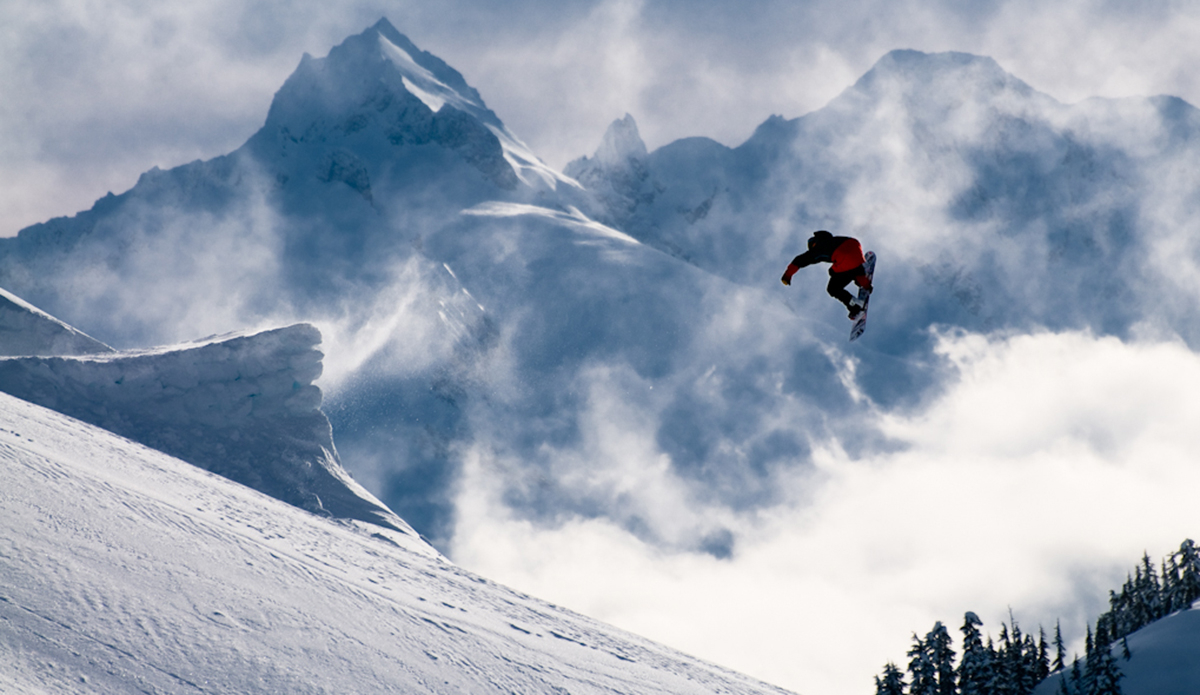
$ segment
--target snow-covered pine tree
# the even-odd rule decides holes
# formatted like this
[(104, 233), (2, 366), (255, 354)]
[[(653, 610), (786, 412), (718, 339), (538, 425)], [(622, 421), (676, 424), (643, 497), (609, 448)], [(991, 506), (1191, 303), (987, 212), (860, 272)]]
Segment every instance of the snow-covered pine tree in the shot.
[(1162, 596), (1165, 612), (1169, 614), (1182, 609), (1174, 604), (1174, 598), (1176, 594), (1177, 570), (1174, 554), (1171, 553), (1163, 559), (1161, 567), (1162, 591)]
[(1084, 679), (1083, 670), (1080, 665), (1080, 660), (1076, 654), (1072, 664), (1070, 676), (1070, 681), (1071, 685), (1070, 690), (1071, 695), (1083, 695), (1085, 686)]
[(1091, 626), (1088, 626), (1086, 634), (1085, 645), (1085, 662), (1082, 676), (1081, 689), (1078, 691), (1079, 695), (1094, 695), (1095, 681), (1099, 669), (1097, 665), (1098, 655), (1101, 649), (1097, 648)]
[(984, 646), (979, 628), (983, 623), (974, 612), (968, 611), (964, 616), (964, 623), (960, 630), (963, 634), (962, 650), (963, 650), (958, 672), (958, 681), (959, 695), (990, 695), (987, 689), (991, 677), (992, 657)]
[(1066, 667), (1065, 660), (1065, 646), (1062, 635), (1061, 628), (1061, 620), (1056, 620), (1055, 638), (1054, 643), (1056, 655), (1052, 667), (1053, 672), (1060, 672)]
[(1094, 659), (1089, 660), (1088, 667), (1093, 671), (1089, 677), (1085, 675), (1085, 679), (1091, 683), (1086, 695), (1122, 695), (1120, 681), (1123, 675), (1115, 659), (1111, 654), (1111, 650), (1108, 646), (1095, 649)]
[(926, 635), (925, 644), (929, 660), (933, 666), (936, 673), (937, 684), (936, 691), (937, 695), (956, 695), (957, 691), (956, 684), (955, 653), (952, 647), (952, 639), (942, 622), (938, 621), (930, 632)]
[[(1144, 552), (1140, 569), (1141, 583), (1137, 588), (1137, 611), (1136, 620), (1138, 629), (1157, 620), (1166, 614), (1163, 605), (1161, 585), (1155, 568), (1149, 557), (1148, 553)], [(1121, 635), (1114, 635), (1112, 641), (1125, 636), (1129, 632)]]
[[(1032, 664), (1032, 671), (1034, 676), (1033, 683), (1035, 686), (1047, 677), (1050, 672), (1050, 663), (1048, 651), (1048, 646), (1044, 629), (1039, 625), (1039, 635), (1036, 652)], [(1031, 655), (1035, 654), (1031, 650)]]
[(1176, 575), (1171, 603), (1175, 610), (1181, 610), (1189, 608), (1193, 602), (1200, 598), (1200, 553), (1191, 539), (1187, 539), (1181, 545), (1179, 551), (1173, 554), (1173, 558), (1176, 568)]
[(888, 662), (885, 666), (882, 675), (875, 677), (876, 691), (876, 695), (905, 695), (905, 689), (906, 685), (903, 674), (893, 662)]
[(1131, 614), (1130, 610), (1119, 613), (1110, 612), (1103, 614), (1097, 618), (1094, 634), (1094, 644), (1098, 645), (1110, 643), (1118, 631), (1116, 625), (1119, 621), (1127, 628), (1134, 624), (1126, 618)]
[(924, 641), (914, 633), (913, 638), (914, 643), (907, 654), (910, 658), (908, 669), (911, 676), (910, 695), (939, 695), (936, 667), (929, 657), (929, 651)]
[(1007, 660), (1008, 646), (1010, 642), (1006, 625), (1001, 623), (1000, 648), (995, 647), (989, 634), (986, 648), (989, 654), (992, 667), (989, 671), (987, 684), (984, 691), (989, 695), (1015, 695), (1012, 685)]

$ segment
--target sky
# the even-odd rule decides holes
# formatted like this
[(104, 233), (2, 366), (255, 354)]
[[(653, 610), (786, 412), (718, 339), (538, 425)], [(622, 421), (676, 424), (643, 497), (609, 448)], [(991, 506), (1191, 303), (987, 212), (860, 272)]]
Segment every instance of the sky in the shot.
[[(1023, 336), (942, 335), (941, 356), (954, 375), (935, 398), (911, 411), (889, 412), (864, 404), (868, 419), (905, 445), (855, 458), (830, 441), (816, 453), (822, 485), (796, 479), (784, 505), (719, 521), (738, 533), (737, 558), (661, 551), (603, 520), (577, 520), (541, 528), (509, 514), (486, 451), (470, 452), (460, 495), (454, 560), (491, 578), (806, 694), (847, 692), (847, 671), (862, 675), (859, 693), (887, 658), (902, 660), (911, 635), (942, 619), (956, 629), (964, 609), (978, 612), (994, 635), (1010, 605), (1026, 629), (1059, 617), (1074, 635), (1145, 550), (1157, 561), (1194, 527), (1196, 419), (1200, 398), (1185, 386), (1200, 376), (1200, 358), (1167, 335), (1124, 341), (1075, 333)], [(124, 192), (143, 171), (227, 153), (261, 126), (272, 96), (307, 51), (316, 56), (385, 15), (417, 44), (459, 69), (512, 131), (555, 167), (594, 150), (608, 122), (630, 112), (650, 148), (699, 134), (735, 146), (772, 113), (792, 118), (822, 107), (891, 49), (962, 50), (994, 57), (1007, 71), (1061, 101), (1168, 93), (1199, 105), (1200, 11), (1185, 3), (1105, 2), (677, 2), (468, 1), (416, 2), (117, 2), (5, 0), (0, 11), (0, 236), (30, 224), (85, 209), (108, 191)], [(642, 414), (619, 402), (597, 378), (592, 428), (630, 463), (621, 486), (678, 501), (686, 495), (662, 463)], [(826, 643), (848, 623), (871, 625), (836, 659)]]
[(630, 112), (651, 150), (681, 137), (705, 136), (736, 146), (772, 113), (794, 118), (823, 106), (891, 49), (960, 50), (992, 56), (1008, 71), (1061, 101), (1167, 93), (1200, 104), (1200, 75), (1193, 69), (1200, 55), (1200, 9), (1188, 2), (990, 0), (977, 2), (917, 1), (748, 0), (741, 2), (665, 0), (517, 0), (500, 4), (479, 0), (350, 0), (333, 4), (309, 0), (215, 0), (203, 3), (132, 0), (6, 0), (0, 8), (0, 234), (9, 237), (27, 225), (87, 209), (104, 194), (130, 189), (141, 172), (213, 157), (238, 148), (263, 122), (272, 96), (306, 52), (317, 56), (386, 15), (400, 31), (462, 72), (504, 122), (553, 167), (594, 151), (608, 123)]

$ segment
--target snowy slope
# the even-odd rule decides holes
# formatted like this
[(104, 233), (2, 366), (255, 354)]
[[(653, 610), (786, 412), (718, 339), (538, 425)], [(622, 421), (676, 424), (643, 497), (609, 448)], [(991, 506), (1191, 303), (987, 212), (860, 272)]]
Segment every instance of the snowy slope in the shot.
[[(1200, 611), (1193, 609), (1176, 613), (1154, 622), (1127, 637), (1130, 659), (1125, 659), (1123, 646), (1119, 643), (1113, 647), (1112, 654), (1124, 675), (1121, 684), (1123, 695), (1189, 695), (1200, 692)], [(1061, 689), (1061, 676), (1055, 675), (1040, 684), (1033, 695), (1056, 695)]]
[(398, 546), (371, 525), (320, 518), (89, 425), (0, 394), (0, 477), (6, 482), (0, 516), (0, 664), (0, 691), (16, 693), (187, 693), (204, 692), (373, 693), (377, 692), (472, 693), (553, 692), (593, 693), (778, 693), (782, 691), (703, 663), (471, 575), (437, 557)]

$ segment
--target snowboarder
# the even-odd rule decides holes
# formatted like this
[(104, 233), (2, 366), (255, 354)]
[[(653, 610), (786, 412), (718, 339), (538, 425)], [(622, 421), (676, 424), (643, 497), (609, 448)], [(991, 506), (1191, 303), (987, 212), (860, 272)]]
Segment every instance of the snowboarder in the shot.
[(864, 303), (845, 289), (851, 281), (869, 293), (872, 288), (871, 279), (864, 267), (865, 260), (860, 242), (853, 238), (833, 235), (828, 231), (820, 230), (813, 233), (807, 243), (808, 250), (794, 258), (781, 278), (782, 284), (790, 286), (792, 276), (801, 268), (820, 262), (830, 262), (832, 266), (829, 271), (830, 279), (826, 289), (829, 294), (843, 303), (848, 310), (850, 319), (856, 319), (864, 309)]

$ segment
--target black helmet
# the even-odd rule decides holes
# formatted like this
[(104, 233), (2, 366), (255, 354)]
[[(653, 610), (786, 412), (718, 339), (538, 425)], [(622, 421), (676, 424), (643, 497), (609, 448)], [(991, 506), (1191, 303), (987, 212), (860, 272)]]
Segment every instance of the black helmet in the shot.
[(809, 239), (807, 244), (809, 249), (812, 249), (815, 245), (832, 237), (832, 235), (829, 231), (823, 230), (819, 230), (814, 232), (812, 237)]

